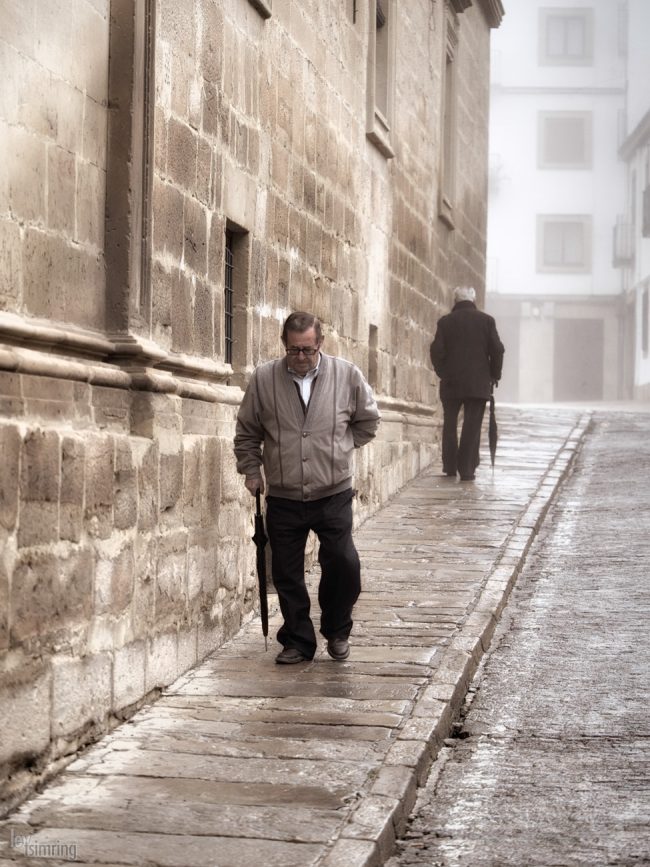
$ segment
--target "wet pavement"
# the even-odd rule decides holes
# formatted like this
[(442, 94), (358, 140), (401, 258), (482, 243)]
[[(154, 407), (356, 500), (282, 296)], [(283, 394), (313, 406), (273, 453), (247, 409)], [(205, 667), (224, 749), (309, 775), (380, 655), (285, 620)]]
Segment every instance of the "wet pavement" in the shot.
[[(355, 533), (362, 561), (364, 590), (356, 607), (351, 656), (345, 663), (331, 661), (322, 646), (312, 662), (290, 667), (274, 665), (275, 646), (265, 653), (258, 620), (252, 621), (230, 642), (171, 686), (162, 697), (81, 755), (55, 781), (10, 816), (0, 827), (0, 866), (47, 864), (160, 865), (171, 867), (273, 867), (376, 867), (389, 857), (433, 761), (448, 734), (511, 589), (554, 494), (578, 452), (590, 415), (580, 408), (541, 408), (499, 410), (500, 440), (494, 472), (484, 452), (475, 483), (462, 483), (426, 470)], [(271, 618), (271, 634), (280, 625), (277, 613)]]
[(650, 615), (650, 484), (650, 415), (597, 413), (573, 471), (551, 508), (519, 578), (488, 657), (469, 694), (468, 711), (454, 744), (442, 749), (397, 854), (388, 861), (389, 867), (466, 867), (642, 865), (650, 865), (650, 665), (646, 648)]

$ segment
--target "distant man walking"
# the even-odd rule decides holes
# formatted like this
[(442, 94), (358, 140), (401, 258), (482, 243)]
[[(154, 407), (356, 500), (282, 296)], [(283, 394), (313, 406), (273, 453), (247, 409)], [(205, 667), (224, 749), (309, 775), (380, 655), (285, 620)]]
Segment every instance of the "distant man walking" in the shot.
[[(442, 454), (443, 472), (448, 476), (459, 474), (462, 481), (473, 481), (479, 460), (480, 436), (486, 401), (490, 398), (493, 388), (501, 378), (504, 350), (493, 317), (477, 309), (475, 302), (475, 290), (470, 287), (455, 287), (454, 292), (454, 305), (450, 313), (440, 318), (430, 352), (433, 367), (440, 380), (440, 394), (443, 410)], [(461, 407), (463, 408), (463, 421), (459, 445), (458, 438), (458, 418)]]
[(245, 486), (251, 493), (267, 491), (266, 521), (272, 556), (272, 573), (284, 621), (276, 636), (283, 647), (275, 662), (282, 664), (296, 664), (314, 657), (317, 645), (304, 573), (305, 545), (311, 529), (318, 536), (321, 573), (318, 595), (321, 612), (320, 631), (327, 640), (327, 651), (334, 660), (344, 660), (350, 655), (348, 638), (352, 627), (352, 611), (361, 590), (359, 557), (352, 538), (352, 453), (375, 437), (380, 417), (372, 392), (359, 369), (352, 363), (320, 352), (323, 340), (320, 320), (308, 312), (293, 312), (286, 320), (281, 334), (286, 356), (256, 367), (246, 391), (238, 414), (234, 446), (238, 472), (245, 475)]

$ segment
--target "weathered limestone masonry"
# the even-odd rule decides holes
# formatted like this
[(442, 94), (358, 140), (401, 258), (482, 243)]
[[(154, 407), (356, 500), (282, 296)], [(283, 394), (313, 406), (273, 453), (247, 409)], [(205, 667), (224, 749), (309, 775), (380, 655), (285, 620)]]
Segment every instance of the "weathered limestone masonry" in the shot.
[(326, 325), (326, 350), (357, 362), (374, 386), (384, 418), (378, 442), (359, 454), (357, 520), (369, 515), (438, 454), (437, 400), (426, 351), (438, 317), (448, 306), (450, 285), (463, 280), (484, 288), (489, 33), (504, 13), (499, 0), (150, 0), (0, 0), (0, 536), (0, 797), (8, 808), (45, 776), (234, 633), (253, 610), (255, 588), (250, 499), (235, 471), (230, 447), (241, 389), (256, 363), (278, 355), (280, 323), (292, 309), (313, 309)]

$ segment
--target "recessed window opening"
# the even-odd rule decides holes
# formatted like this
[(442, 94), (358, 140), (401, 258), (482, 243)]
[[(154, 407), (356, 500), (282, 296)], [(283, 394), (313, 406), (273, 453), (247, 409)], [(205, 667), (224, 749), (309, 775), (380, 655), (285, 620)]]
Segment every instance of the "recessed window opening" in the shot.
[(225, 253), (225, 272), (224, 295), (224, 359), (227, 364), (232, 364), (233, 358), (234, 332), (234, 258), (233, 253), (234, 233), (228, 229), (226, 230)]
[(367, 70), (366, 113), (366, 134), (384, 156), (391, 159), (395, 154), (391, 143), (391, 129), (394, 107), (396, 32), (397, 16), (395, 11), (397, 0), (369, 0)]
[(378, 386), (379, 359), (378, 358), (378, 326), (371, 324), (369, 326), (369, 346), (368, 369), (368, 380), (369, 384), (373, 390), (377, 390)]
[(447, 53), (445, 68), (445, 91), (443, 115), (443, 173), (442, 178), (444, 186), (443, 195), (449, 204), (453, 199), (453, 178), (452, 174), (454, 138), (454, 76), (453, 57)]
[(458, 34), (454, 21), (447, 21), (446, 48), (442, 73), (444, 77), (442, 84), (441, 125), (440, 183), (438, 208), (441, 219), (452, 229), (454, 228), (454, 202), (456, 190), (456, 163), (457, 127), (456, 104), (458, 100), (455, 59), (458, 42)]
[(376, 107), (381, 113), (385, 120), (388, 116), (388, 81), (389, 47), (387, 19), (388, 7), (384, 0), (377, 0), (376, 11), (376, 52), (375, 75), (375, 91)]

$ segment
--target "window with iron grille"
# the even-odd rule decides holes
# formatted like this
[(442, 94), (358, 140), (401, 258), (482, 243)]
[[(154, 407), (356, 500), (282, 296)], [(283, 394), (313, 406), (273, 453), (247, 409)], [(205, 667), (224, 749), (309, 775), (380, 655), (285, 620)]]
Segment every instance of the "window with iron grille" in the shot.
[(231, 230), (226, 230), (225, 237), (225, 270), (224, 293), (224, 359), (227, 364), (232, 364), (233, 360), (234, 328), (234, 306), (233, 302), (234, 294), (234, 267), (233, 246), (234, 234)]

